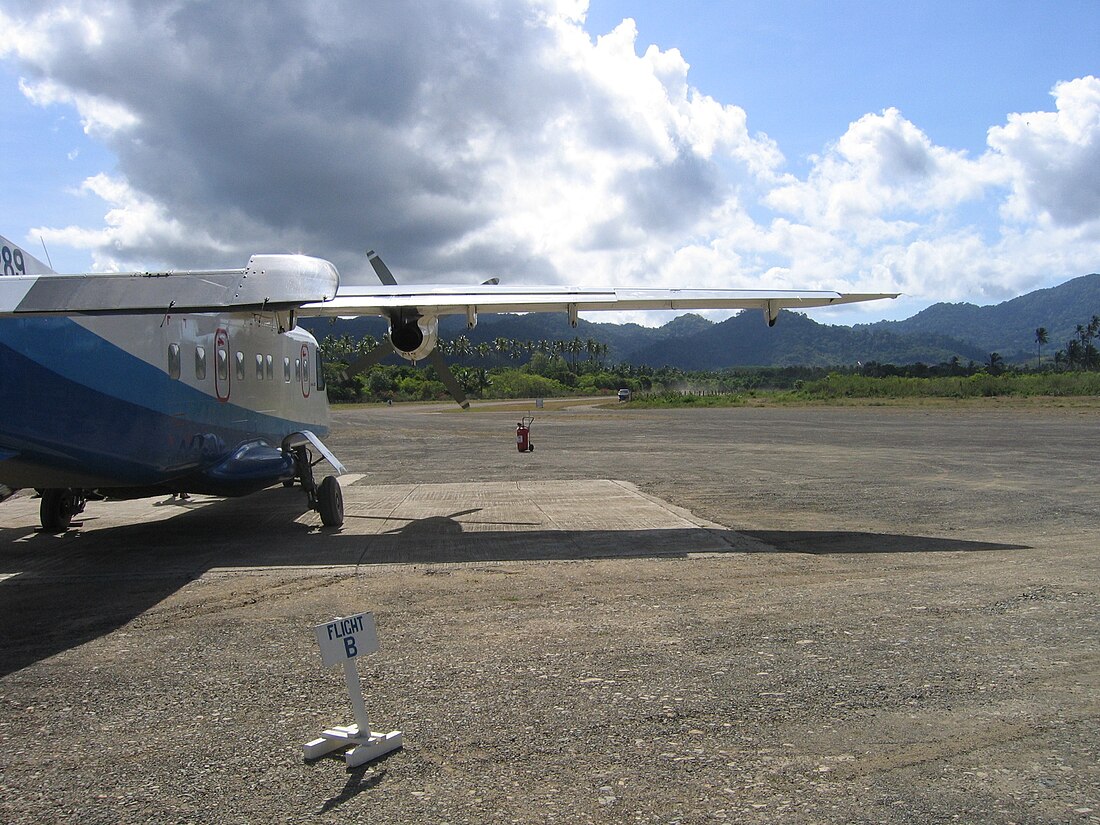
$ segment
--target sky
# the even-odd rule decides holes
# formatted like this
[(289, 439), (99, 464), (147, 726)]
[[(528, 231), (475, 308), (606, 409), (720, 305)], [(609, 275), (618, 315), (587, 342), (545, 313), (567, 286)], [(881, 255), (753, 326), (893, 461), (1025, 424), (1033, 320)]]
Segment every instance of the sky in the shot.
[[(256, 252), (301, 252), (331, 259), (347, 280), (372, 279), (364, 250), (377, 249), (400, 280), (604, 285), (836, 289), (849, 292), (902, 292), (903, 299), (812, 312), (820, 322), (851, 323), (906, 317), (938, 300), (990, 304), (1100, 270), (1100, 5), (1096, 0), (1029, 2), (815, 0), (480, 0), (273, 0), (264, 4), (164, 0), (0, 0), (1, 232), (63, 271), (241, 267)], [(658, 324), (669, 317), (619, 316)]]

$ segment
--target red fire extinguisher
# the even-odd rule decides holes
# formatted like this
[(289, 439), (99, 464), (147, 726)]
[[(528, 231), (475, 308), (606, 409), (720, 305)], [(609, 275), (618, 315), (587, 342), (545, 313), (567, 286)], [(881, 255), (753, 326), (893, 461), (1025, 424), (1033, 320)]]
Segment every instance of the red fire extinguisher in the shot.
[(517, 423), (516, 438), (517, 451), (522, 452), (534, 451), (534, 447), (530, 440), (530, 429), (533, 421), (533, 417), (524, 417)]

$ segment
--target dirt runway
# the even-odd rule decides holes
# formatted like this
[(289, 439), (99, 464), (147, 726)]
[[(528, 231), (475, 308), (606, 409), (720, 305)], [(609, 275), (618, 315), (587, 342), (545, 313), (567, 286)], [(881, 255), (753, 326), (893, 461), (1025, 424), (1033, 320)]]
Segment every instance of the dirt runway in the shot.
[[(535, 412), (532, 454), (516, 452), (513, 432), (522, 407), (502, 405), (460, 414), (447, 407), (338, 408), (330, 444), (354, 475), (346, 491), (355, 522), (339, 534), (321, 529), (297, 490), (274, 490), (241, 500), (89, 504), (84, 527), (59, 538), (35, 533), (35, 502), (23, 496), (0, 505), (0, 822), (546, 822), (1033, 823), (1100, 822), (1100, 406), (986, 403), (954, 406), (751, 408), (646, 411), (582, 404)], [(300, 746), (324, 727), (352, 721), (341, 675), (321, 669), (311, 625), (364, 609), (376, 613), (381, 651), (360, 663), (372, 723), (404, 731), (405, 748), (369, 767), (347, 771), (336, 757), (303, 763)]]

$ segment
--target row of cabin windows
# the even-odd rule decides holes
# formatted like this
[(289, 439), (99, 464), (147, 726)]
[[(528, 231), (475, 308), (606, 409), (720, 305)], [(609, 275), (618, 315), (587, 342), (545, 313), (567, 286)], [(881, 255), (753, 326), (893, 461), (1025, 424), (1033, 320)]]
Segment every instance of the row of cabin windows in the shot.
[[(283, 357), (283, 378), (285, 383), (310, 381), (310, 368), (308, 360), (294, 359), (292, 364), (290, 357)], [(272, 355), (255, 354), (255, 375), (257, 381), (274, 381), (274, 360)], [(169, 376), (174, 379), (180, 379), (182, 368), (181, 350), (179, 344), (171, 343), (169, 347), (168, 358)], [(217, 376), (221, 382), (229, 379), (229, 351), (223, 347), (218, 347), (216, 353), (216, 362)], [(207, 376), (207, 356), (205, 347), (196, 346), (194, 366), (196, 380), (205, 380)], [(247, 372), (245, 354), (238, 350), (235, 354), (235, 371), (237, 380), (245, 380)], [(319, 352), (317, 352), (317, 388), (322, 391), (325, 387)]]

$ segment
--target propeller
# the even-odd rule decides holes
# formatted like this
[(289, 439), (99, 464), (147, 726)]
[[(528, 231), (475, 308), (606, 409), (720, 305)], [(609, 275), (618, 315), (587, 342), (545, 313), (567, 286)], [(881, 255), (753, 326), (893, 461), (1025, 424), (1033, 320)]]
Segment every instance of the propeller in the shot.
[(368, 250), (367, 254), (368, 259), (375, 271), (377, 276), (383, 285), (390, 286), (396, 286), (397, 282), (395, 278), (382, 260), (374, 250)]
[[(364, 372), (392, 354), (407, 355), (395, 347), (391, 339), (395, 329), (405, 329), (411, 321), (414, 331), (417, 315), (405, 316), (396, 311), (390, 314), (390, 334), (378, 347), (353, 361), (346, 369), (346, 374), (354, 375)], [(470, 404), (460, 384), (439, 350), (433, 347), (424, 357), (436, 371), (449, 393), (463, 409), (468, 409)], [(367, 250), (368, 259), (381, 283), (386, 286), (397, 286), (397, 280), (383, 261), (373, 250)], [(498, 279), (490, 279), (487, 283), (496, 283)]]
[(376, 348), (365, 354), (349, 364), (345, 371), (346, 375), (356, 375), (366, 371), (388, 356), (397, 352), (389, 340), (383, 340)]
[(442, 382), (456, 402), (464, 409), (468, 409), (470, 405), (457, 379), (447, 364), (441, 352), (437, 349), (433, 349), (426, 358), (439, 375)]

